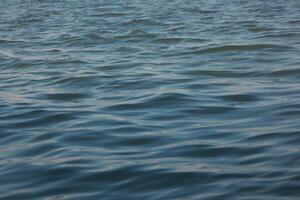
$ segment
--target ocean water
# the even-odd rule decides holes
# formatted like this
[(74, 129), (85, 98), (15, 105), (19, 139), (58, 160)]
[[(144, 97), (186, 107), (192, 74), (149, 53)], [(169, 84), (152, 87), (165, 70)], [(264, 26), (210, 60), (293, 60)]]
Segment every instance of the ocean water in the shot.
[(284, 199), (295, 200), (300, 198), (300, 2), (296, 0), (251, 1), (233, 0), (125, 0), (121, 1), (113, 0), (0, 0), (0, 199), (7, 200), (45, 199), (50, 200), (73, 199), (136, 200), (185, 200), (214, 199), (242, 200), (263, 199), (278, 200)]

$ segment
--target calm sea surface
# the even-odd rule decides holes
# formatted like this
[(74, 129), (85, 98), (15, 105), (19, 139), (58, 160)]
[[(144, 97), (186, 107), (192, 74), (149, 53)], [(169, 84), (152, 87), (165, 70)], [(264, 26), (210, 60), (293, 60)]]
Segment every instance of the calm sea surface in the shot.
[(136, 200), (197, 200), (202, 199), (231, 200), (282, 199), (295, 200), (300, 198), (300, 0), (294, 0), (206, 0), (122, 0), (0, 0), (0, 200), (11, 200), (44, 199), (51, 200), (71, 199)]

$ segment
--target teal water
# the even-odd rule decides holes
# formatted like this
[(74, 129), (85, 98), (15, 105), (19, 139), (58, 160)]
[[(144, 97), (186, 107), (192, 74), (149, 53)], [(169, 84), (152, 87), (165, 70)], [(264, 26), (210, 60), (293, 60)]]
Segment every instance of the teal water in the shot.
[(210, 0), (206, 1), (190, 0), (129, 0), (120, 1), (88, 0), (0, 0), (0, 199), (10, 200), (43, 199), (166, 200), (226, 199), (230, 200), (283, 199), (300, 199), (300, 4), (298, 0), (278, 0), (274, 1)]

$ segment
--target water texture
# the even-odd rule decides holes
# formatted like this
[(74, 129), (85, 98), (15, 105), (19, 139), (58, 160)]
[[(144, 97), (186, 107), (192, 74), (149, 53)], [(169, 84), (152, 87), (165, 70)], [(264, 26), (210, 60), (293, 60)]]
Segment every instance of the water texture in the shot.
[(250, 1), (234, 0), (152, 0), (108, 0), (0, 0), (0, 199), (10, 200), (45, 199), (166, 200), (226, 199), (230, 200), (257, 199), (300, 199), (300, 2), (296, 0), (254, 0)]

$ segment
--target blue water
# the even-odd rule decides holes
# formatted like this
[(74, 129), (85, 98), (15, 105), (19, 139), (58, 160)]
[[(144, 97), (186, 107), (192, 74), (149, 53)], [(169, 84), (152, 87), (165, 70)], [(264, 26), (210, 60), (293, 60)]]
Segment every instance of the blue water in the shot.
[(136, 200), (171, 200), (226, 199), (230, 200), (283, 199), (300, 199), (300, 2), (296, 0), (253, 1), (231, 0), (155, 0), (151, 1), (141, 0), (83, 0), (0, 0), (0, 200), (44, 199), (50, 200), (73, 199)]

